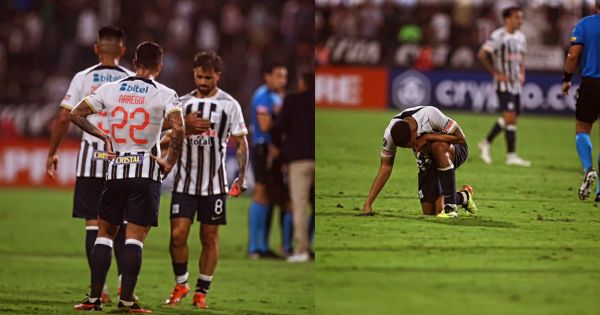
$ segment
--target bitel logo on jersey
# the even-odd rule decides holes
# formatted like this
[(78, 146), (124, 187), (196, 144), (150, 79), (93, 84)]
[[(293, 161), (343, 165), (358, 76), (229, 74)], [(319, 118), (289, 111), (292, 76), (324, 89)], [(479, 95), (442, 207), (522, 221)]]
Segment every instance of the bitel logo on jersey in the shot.
[(113, 82), (118, 80), (122, 78), (122, 76), (117, 76), (109, 74), (103, 75), (98, 73), (94, 73), (93, 76), (93, 82)]
[(122, 83), (119, 90), (121, 91), (130, 92), (143, 93), (147, 93), (148, 91), (148, 86), (144, 87), (140, 87), (136, 85), (126, 84), (128, 83)]

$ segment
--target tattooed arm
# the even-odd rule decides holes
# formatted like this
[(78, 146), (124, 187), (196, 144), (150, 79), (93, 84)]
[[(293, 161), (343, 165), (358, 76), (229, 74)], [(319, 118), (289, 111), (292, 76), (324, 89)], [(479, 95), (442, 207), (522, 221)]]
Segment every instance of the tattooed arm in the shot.
[(104, 141), (106, 145), (106, 151), (109, 155), (109, 157), (114, 156), (110, 136), (106, 134), (89, 122), (86, 117), (90, 115), (96, 113), (89, 104), (87, 100), (84, 99), (70, 112), (69, 117), (70, 121), (72, 122), (84, 131)]
[(177, 110), (171, 112), (167, 117), (172, 130), (169, 136), (170, 140), (168, 150), (168, 154), (166, 158), (153, 157), (158, 163), (161, 166), (163, 174), (164, 179), (169, 173), (175, 165), (178, 159), (181, 152), (184, 136), (184, 124), (182, 116), (181, 111)]
[(235, 191), (234, 187), (236, 184), (243, 193), (247, 188), (246, 176), (248, 157), (248, 143), (245, 135), (241, 135), (237, 136), (233, 136), (237, 147), (236, 156), (238, 164), (239, 172), (238, 176), (232, 184), (232, 195), (238, 195), (233, 193)]

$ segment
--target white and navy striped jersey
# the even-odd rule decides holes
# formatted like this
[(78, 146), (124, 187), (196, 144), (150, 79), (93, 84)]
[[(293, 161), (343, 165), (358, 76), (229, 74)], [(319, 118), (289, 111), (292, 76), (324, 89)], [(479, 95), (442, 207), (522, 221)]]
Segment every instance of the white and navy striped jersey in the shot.
[[(134, 74), (126, 68), (119, 66), (114, 67), (98, 64), (77, 73), (71, 81), (69, 88), (60, 105), (62, 107), (71, 110), (85, 97), (91, 94), (103, 84), (120, 80)], [(84, 132), (83, 134), (77, 161), (76, 172), (77, 177), (83, 177), (104, 178), (108, 164), (108, 160), (101, 158), (105, 150), (103, 141), (91, 135)], [(105, 110), (96, 114), (88, 116), (88, 120), (94, 125), (109, 135), (107, 116)]]
[(397, 115), (391, 120), (384, 132), (383, 142), (383, 146), (381, 150), (381, 157), (390, 158), (395, 156), (397, 146), (392, 139), (391, 132), (392, 127), (397, 121), (402, 120), (407, 117), (412, 117), (416, 120), (417, 126), (417, 138), (424, 134), (432, 133), (445, 134), (452, 134), (458, 125), (454, 120), (448, 117), (435, 107), (429, 106), (418, 106), (416, 107), (408, 108)]
[(508, 78), (508, 82), (499, 82), (495, 80), (494, 83), (496, 90), (501, 92), (520, 93), (521, 89), (521, 84), (519, 80), (519, 75), (521, 71), (521, 63), (526, 52), (526, 39), (524, 34), (517, 30), (512, 33), (507, 32), (505, 28), (501, 27), (491, 33), (490, 38), (483, 44), (482, 48), (493, 55), (493, 65), (495, 69), (505, 74)]
[(108, 117), (108, 128), (112, 137), (113, 149), (117, 154), (116, 158), (110, 161), (106, 179), (147, 178), (161, 182), (162, 178), (158, 165), (151, 155), (160, 156), (159, 140), (164, 119), (171, 113), (175, 111), (181, 112), (181, 103), (175, 91), (153, 80), (147, 78), (131, 76), (116, 82), (105, 84), (83, 100), (96, 112), (106, 110)]
[(200, 135), (191, 135), (186, 137), (183, 144), (183, 149), (176, 167), (173, 191), (186, 194), (203, 196), (228, 193), (228, 187), (225, 162), (227, 142), (230, 135), (240, 136), (248, 133), (239, 103), (232, 96), (219, 89), (213, 97), (207, 98), (198, 98), (193, 91), (182, 98), (184, 115), (195, 112), (202, 117), (210, 121), (210, 129)]

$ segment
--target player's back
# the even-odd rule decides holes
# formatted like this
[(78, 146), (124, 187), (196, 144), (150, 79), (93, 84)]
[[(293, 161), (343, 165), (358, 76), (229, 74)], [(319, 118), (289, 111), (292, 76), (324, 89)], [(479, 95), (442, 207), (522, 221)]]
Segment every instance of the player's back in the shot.
[(97, 90), (92, 96), (87, 99), (92, 108), (96, 110), (105, 109), (108, 115), (110, 134), (112, 138), (113, 150), (117, 153), (117, 157), (110, 162), (107, 179), (115, 179), (137, 177), (150, 178), (160, 181), (160, 176), (156, 162), (151, 158), (151, 154), (160, 156), (159, 138), (164, 119), (174, 110), (180, 111), (180, 104), (176, 92), (169, 88), (153, 80), (140, 77), (132, 76), (113, 83), (106, 84)]

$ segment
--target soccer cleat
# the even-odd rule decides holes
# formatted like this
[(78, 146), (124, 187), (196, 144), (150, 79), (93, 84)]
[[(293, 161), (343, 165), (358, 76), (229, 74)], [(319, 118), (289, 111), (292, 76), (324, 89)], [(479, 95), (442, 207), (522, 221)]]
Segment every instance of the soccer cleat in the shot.
[(134, 301), (132, 305), (128, 306), (127, 306), (122, 302), (124, 301), (119, 301), (118, 306), (117, 312), (120, 313), (152, 313), (152, 311), (151, 310), (142, 308), (139, 304), (135, 302)]
[(492, 162), (492, 160), (490, 152), (490, 145), (485, 139), (478, 144), (478, 147), (480, 151), (480, 156), (484, 163), (489, 164), (493, 163)]
[[(133, 302), (139, 302), (139, 300), (138, 296), (134, 293), (132, 295)], [(117, 290), (118, 295), (120, 298), (121, 292), (121, 287), (118, 287)]]
[(586, 172), (584, 176), (584, 179), (580, 187), (578, 192), (579, 198), (580, 200), (584, 200), (588, 198), (590, 194), (591, 189), (597, 177), (596, 171), (592, 168), (591, 168), (586, 171)]
[(207, 309), (206, 300), (206, 294), (199, 292), (194, 292), (193, 305), (199, 308)]
[(189, 294), (190, 289), (189, 285), (186, 283), (184, 284), (176, 284), (176, 285), (172, 292), (170, 296), (165, 302), (165, 304), (171, 305), (175, 305), (179, 304), (180, 300), (185, 297)]
[(472, 215), (476, 214), (478, 210), (476, 205), (473, 199), (473, 190), (471, 186), (467, 184), (468, 185), (463, 185), (459, 191), (460, 192), (465, 192), (467, 195), (467, 203), (462, 206), (465, 211)]
[(532, 163), (531, 161), (525, 160), (521, 158), (515, 154), (511, 155), (508, 155), (506, 161), (506, 165), (513, 166), (519, 166), (526, 167), (530, 167)]
[(437, 215), (436, 217), (441, 218), (457, 218), (458, 216), (458, 214), (456, 210), (456, 205), (447, 204), (446, 206), (445, 204), (444, 210)]
[(310, 261), (311, 258), (309, 253), (307, 252), (303, 252), (305, 253), (296, 253), (287, 257), (287, 262), (292, 263), (301, 263)]
[(102, 309), (102, 303), (101, 301), (98, 297), (95, 302), (91, 302), (89, 297), (81, 301), (83, 302), (74, 306), (74, 310), (89, 311), (101, 311)]

